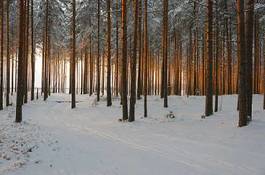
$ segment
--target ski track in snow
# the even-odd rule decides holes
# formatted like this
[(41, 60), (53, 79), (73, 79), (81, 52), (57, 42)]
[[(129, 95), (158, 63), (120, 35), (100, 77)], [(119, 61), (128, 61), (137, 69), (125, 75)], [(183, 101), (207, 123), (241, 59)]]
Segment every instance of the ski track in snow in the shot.
[[(5, 174), (16, 175), (41, 175), (45, 174), (58, 175), (62, 174), (77, 175), (89, 174), (96, 175), (106, 174), (110, 175), (115, 174), (148, 174), (157, 175), (161, 174), (200, 175), (265, 175), (265, 169), (264, 163), (265, 159), (265, 113), (261, 109), (262, 96), (254, 95), (254, 121), (247, 127), (237, 129), (236, 96), (223, 96), (222, 111), (209, 118), (201, 119), (204, 107), (204, 97), (169, 97), (169, 109), (162, 108), (162, 100), (158, 97), (148, 97), (148, 118), (143, 118), (143, 100), (137, 102), (136, 109), (136, 123), (122, 123), (117, 121), (121, 116), (121, 108), (118, 100), (114, 100), (112, 108), (106, 107), (104, 96), (98, 105), (94, 106), (95, 96), (77, 96), (77, 108), (72, 110), (69, 102), (70, 96), (61, 94), (51, 96), (47, 102), (39, 101), (33, 102), (24, 106), (24, 120), (37, 125), (39, 130), (37, 137), (43, 137), (43, 133), (49, 133), (45, 140), (52, 140), (47, 143), (40, 142), (40, 149), (35, 150), (25, 162), (26, 165), (18, 169), (11, 169)], [(176, 119), (168, 119), (164, 116), (171, 111), (176, 115)], [(1, 171), (1, 160), (0, 162), (0, 173)]]

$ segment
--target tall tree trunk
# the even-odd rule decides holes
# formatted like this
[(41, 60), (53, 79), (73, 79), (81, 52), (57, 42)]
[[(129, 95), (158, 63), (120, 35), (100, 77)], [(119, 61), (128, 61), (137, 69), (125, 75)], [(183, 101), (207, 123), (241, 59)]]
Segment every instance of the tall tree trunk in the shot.
[(25, 68), (24, 75), (25, 73), (24, 80), (24, 103), (27, 103), (28, 101), (28, 61), (29, 49), (28, 45), (29, 47), (29, 13), (30, 9), (29, 4), (29, 0), (25, 0), (26, 16), (26, 23), (25, 21), (26, 28), (25, 33), (26, 31), (25, 43), (24, 48), (25, 46), (25, 54), (24, 52), (25, 60)]
[(136, 73), (137, 55), (137, 51), (138, 33), (138, 16), (139, 6), (138, 0), (134, 0), (134, 6), (135, 10), (134, 15), (134, 33), (133, 50), (133, 55), (131, 63), (131, 90), (130, 105), (129, 122), (133, 122), (135, 119), (135, 112), (136, 94)]
[(117, 0), (116, 3), (116, 56), (115, 71), (115, 96), (118, 96), (119, 92), (119, 4), (119, 0)]
[(42, 68), (41, 83), (41, 94), (44, 93), (45, 86), (44, 82), (45, 84), (45, 55), (46, 47), (45, 49), (46, 45), (46, 34), (45, 30), (46, 32), (45, 26), (47, 25), (43, 24), (43, 28), (42, 41)]
[(264, 61), (263, 64), (263, 81), (264, 79), (263, 84), (263, 91), (264, 95), (263, 108), (265, 111), (265, 34), (264, 36), (263, 43), (264, 41), (263, 45), (263, 49), (264, 53), (263, 60)]
[(189, 46), (187, 48), (187, 95), (191, 95), (192, 94), (191, 90), (192, 92), (192, 80), (191, 82), (192, 78), (191, 79), (192, 75), (191, 76), (192, 69), (192, 54), (193, 56), (192, 52), (193, 54), (192, 45), (192, 26), (190, 26), (189, 29)]
[(220, 43), (219, 42), (219, 15), (217, 11), (218, 6), (218, 2), (217, 0), (215, 1), (216, 5), (216, 31), (215, 33), (216, 41), (215, 60), (215, 104), (214, 111), (217, 112), (218, 110), (218, 104), (219, 88), (219, 54), (220, 56), (219, 51), (220, 53), (219, 47)]
[(138, 14), (139, 12), (138, 18), (139, 22), (138, 29), (139, 47), (138, 64), (138, 80), (137, 87), (138, 85), (137, 90), (137, 99), (141, 99), (142, 89), (143, 85), (142, 80), (143, 82), (142, 77), (142, 67), (143, 69), (142, 60), (142, 36), (141, 38), (142, 34), (142, 0), (138, 0), (139, 5), (139, 9), (138, 12), (139, 10)]
[(254, 87), (253, 85), (254, 89), (254, 93), (257, 94), (259, 93), (259, 81), (260, 77), (259, 72), (260, 54), (260, 49), (259, 36), (260, 38), (259, 33), (259, 17), (257, 13), (255, 16), (255, 24), (254, 29), (255, 37), (254, 42), (255, 40), (254, 46), (255, 44), (254, 57)]
[(182, 48), (183, 50), (182, 45), (182, 38), (180, 33), (179, 36), (179, 42), (178, 40), (179, 50), (178, 48), (179, 52), (178, 54), (179, 61), (178, 59), (179, 64), (178, 62), (179, 66), (179, 71), (178, 76), (179, 82), (178, 91), (178, 95), (181, 96), (182, 92), (182, 69), (183, 71), (182, 66)]
[(148, 0), (145, 0), (144, 5), (144, 61), (145, 59), (144, 64), (145, 68), (144, 69), (144, 117), (147, 117), (147, 75), (148, 53), (148, 23), (147, 24), (148, 19), (146, 18), (148, 18), (147, 13), (148, 5), (147, 5)]
[(1, 41), (0, 46), (1, 44), (0, 53), (0, 63), (1, 61), (0, 66), (0, 110), (3, 110), (3, 85), (4, 87), (3, 80), (3, 64), (4, 58), (3, 60), (4, 54), (4, 1), (2, 0), (0, 3), (0, 13), (1, 13), (0, 17), (1, 37)]
[[(225, 18), (226, 32), (226, 36), (227, 44), (226, 42), (227, 48), (227, 90), (228, 94), (232, 94), (232, 43), (231, 39), (232, 41), (231, 22), (231, 16)], [(225, 4), (225, 10), (228, 11), (228, 0)]]
[(17, 90), (16, 109), (16, 122), (21, 122), (22, 120), (22, 114), (23, 96), (23, 85), (25, 82), (23, 81), (24, 77), (23, 79), (24, 73), (23, 75), (24, 61), (24, 43), (25, 27), (24, 29), (25, 23), (25, 5), (24, 0), (20, 0), (19, 3), (20, 10), (19, 21), (19, 44), (18, 63), (18, 75), (17, 73), (18, 78), (18, 82), (17, 86), (18, 86)]
[(20, 49), (17, 49), (15, 59), (15, 76), (16, 74), (15, 79), (15, 92), (17, 92), (17, 88), (18, 76), (18, 54), (19, 56), (18, 50)]
[(194, 40), (194, 95), (198, 95), (197, 92), (199, 90), (198, 81), (198, 71), (199, 55), (198, 38), (198, 2), (194, 1), (194, 11), (195, 23)]
[(102, 58), (101, 71), (101, 82), (102, 80), (101, 85), (101, 95), (104, 96), (105, 84), (105, 46), (103, 46)]
[(97, 36), (98, 41), (97, 45), (98, 43), (97, 50), (97, 101), (101, 100), (100, 99), (100, 1), (102, 0), (98, 0), (98, 7), (97, 11), (98, 10), (97, 14), (98, 26)]
[(11, 59), (12, 63), (11, 61), (11, 68), (12, 66), (11, 71), (11, 96), (13, 96), (14, 90), (14, 53), (12, 53)]
[(107, 56), (107, 106), (111, 106), (112, 105), (111, 92), (111, 16), (110, 12), (111, 0), (107, 0), (107, 6), (108, 26), (107, 41), (108, 45)]
[(244, 15), (244, 0), (238, 0), (237, 3), (237, 31), (238, 45), (239, 43), (238, 50), (239, 54), (237, 55), (239, 56), (238, 60), (240, 60), (239, 75), (239, 121), (238, 126), (241, 127), (246, 126), (247, 124), (247, 108), (246, 98), (247, 90), (246, 86), (247, 82), (246, 71), (246, 66), (247, 62), (245, 52), (245, 29), (244, 20), (245, 22)]
[(91, 96), (93, 92), (94, 73), (94, 60), (92, 56), (92, 38), (90, 34), (89, 40), (90, 44), (89, 42), (90, 50), (90, 57), (89, 55), (90, 59), (89, 57), (90, 61), (90, 82), (89, 95)]
[(85, 53), (84, 58), (84, 69), (83, 84), (83, 88), (84, 94), (87, 94), (88, 92), (88, 84), (87, 80), (88, 82), (88, 76), (87, 78), (88, 74), (88, 57), (87, 48), (86, 46), (84, 53), (85, 51), (84, 55)]
[(10, 92), (10, 51), (9, 34), (9, 0), (6, 0), (6, 29), (7, 43), (6, 60), (7, 58), (6, 71), (6, 106), (9, 106), (10, 104), (9, 100)]
[(76, 4), (75, 0), (72, 0), (72, 50), (71, 67), (71, 76), (72, 74), (71, 83), (71, 101), (71, 107), (72, 109), (76, 107), (76, 99), (75, 92), (76, 94), (75, 87), (75, 69), (76, 63), (75, 59), (76, 45), (76, 35), (75, 28), (76, 8)]
[(265, 111), (265, 34), (264, 36), (263, 43), (264, 41), (263, 46), (264, 55), (263, 58), (263, 91), (264, 95), (263, 108)]
[(168, 70), (168, 0), (164, 0), (163, 5), (163, 55), (164, 65), (163, 63), (164, 69), (163, 74), (164, 94), (164, 107), (167, 108), (168, 106), (168, 76), (167, 78)]
[[(51, 53), (51, 47), (50, 43), (51, 39), (50, 40), (50, 35), (49, 33), (48, 37), (47, 41), (48, 40), (47, 52), (48, 52), (47, 56), (48, 54), (47, 59), (48, 57), (47, 62), (47, 75), (48, 73), (47, 78), (47, 86), (48, 96), (50, 96), (51, 92), (51, 61), (50, 57)], [(50, 26), (50, 23), (49, 24)]]
[(252, 60), (253, 56), (253, 28), (254, 22), (253, 24), (254, 16), (254, 0), (247, 0), (246, 5), (246, 32), (246, 58), (247, 64), (246, 68), (247, 80), (248, 83), (246, 87), (247, 89), (247, 112), (250, 120), (252, 120), (252, 89), (253, 82), (252, 84), (253, 78), (252, 79), (253, 73), (253, 67), (252, 69), (253, 64)]
[(80, 80), (80, 84), (81, 92), (79, 93), (83, 94), (84, 90), (84, 58), (83, 54), (84, 56), (83, 51), (85, 49), (81, 49), (80, 62), (80, 73), (81, 75)]
[(32, 73), (31, 82), (31, 100), (34, 100), (34, 96), (35, 84), (35, 56), (34, 58), (35, 53), (34, 32), (34, 13), (33, 8), (34, 10), (33, 5), (34, 5), (33, 0), (31, 0), (31, 75)]
[(173, 62), (174, 70), (174, 95), (178, 95), (179, 79), (179, 53), (178, 55), (179, 51), (179, 45), (178, 47), (179, 42), (178, 37), (175, 29), (174, 31), (174, 64)]
[(213, 13), (213, 2), (212, 0), (208, 0), (207, 13), (208, 20), (207, 29), (208, 34), (207, 37), (207, 65), (206, 88), (206, 96), (205, 115), (208, 116), (209, 116), (213, 114), (213, 79), (212, 75), (213, 63), (213, 46), (212, 48), (213, 43), (212, 38), (213, 40), (212, 33), (212, 27), (213, 21), (212, 17)]
[(45, 22), (45, 29), (44, 46), (45, 50), (44, 55), (44, 101), (46, 101), (48, 97), (48, 60), (50, 55), (49, 54), (49, 0), (46, 0), (46, 5)]
[(206, 47), (207, 49), (206, 42), (206, 28), (205, 31), (203, 34), (202, 39), (203, 37), (202, 46), (202, 93), (200, 94), (205, 95), (205, 66), (206, 50), (207, 50)]
[(122, 104), (123, 120), (127, 120), (128, 118), (128, 113), (127, 96), (127, 6), (127, 0), (122, 0)]

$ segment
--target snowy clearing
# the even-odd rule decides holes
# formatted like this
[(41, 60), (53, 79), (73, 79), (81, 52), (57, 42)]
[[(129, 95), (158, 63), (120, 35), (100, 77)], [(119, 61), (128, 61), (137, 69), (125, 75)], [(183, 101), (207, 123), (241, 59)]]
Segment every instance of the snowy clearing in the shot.
[[(158, 97), (148, 97), (148, 118), (143, 118), (143, 101), (138, 101), (136, 105), (136, 123), (127, 123), (117, 122), (121, 115), (120, 101), (114, 98), (113, 107), (107, 108), (104, 99), (99, 103), (95, 105), (95, 96), (77, 96), (77, 109), (70, 110), (69, 95), (60, 94), (51, 96), (47, 102), (39, 101), (31, 102), (23, 107), (23, 124), (14, 124), (15, 108), (11, 107), (0, 112), (1, 119), (0, 128), (0, 174), (7, 175), (102, 175), (177, 175), (265, 175), (265, 113), (262, 109), (262, 96), (255, 95), (253, 102), (253, 120), (248, 127), (237, 128), (238, 115), (236, 111), (237, 96), (227, 96), (221, 97), (222, 104), (220, 106), (221, 111), (206, 119), (201, 119), (204, 109), (204, 97), (169, 97), (169, 109), (162, 108), (163, 101)], [(175, 116), (174, 120), (166, 117), (171, 110)]]

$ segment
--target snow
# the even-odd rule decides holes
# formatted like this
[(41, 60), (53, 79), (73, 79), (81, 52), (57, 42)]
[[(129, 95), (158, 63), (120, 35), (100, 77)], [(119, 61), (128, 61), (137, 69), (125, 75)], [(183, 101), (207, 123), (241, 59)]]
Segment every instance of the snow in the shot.
[[(158, 97), (148, 97), (148, 118), (143, 118), (143, 100), (137, 101), (136, 110), (136, 121), (132, 123), (118, 122), (121, 115), (120, 99), (114, 99), (112, 107), (106, 107), (106, 102), (104, 96), (100, 103), (95, 103), (95, 96), (77, 96), (77, 106), (75, 110), (70, 109), (70, 96), (63, 94), (54, 94), (45, 102), (41, 100), (31, 102), (23, 107), (24, 116), (22, 124), (14, 124), (15, 109), (11, 107), (0, 112), (1, 119), (0, 128), (0, 174), (7, 175), (102, 175), (159, 175), (163, 174), (172, 175), (261, 175), (265, 175), (265, 113), (262, 109), (263, 99), (261, 95), (254, 95), (253, 114), (253, 120), (248, 127), (237, 128), (238, 115), (236, 110), (237, 96), (226, 96), (220, 97), (220, 112), (206, 119), (201, 119), (204, 109), (204, 97), (183, 97), (169, 96), (169, 109), (163, 109), (163, 101)], [(176, 118), (170, 119), (165, 116), (172, 111)], [(14, 145), (19, 148), (14, 150)], [(23, 146), (18, 146), (23, 142)]]

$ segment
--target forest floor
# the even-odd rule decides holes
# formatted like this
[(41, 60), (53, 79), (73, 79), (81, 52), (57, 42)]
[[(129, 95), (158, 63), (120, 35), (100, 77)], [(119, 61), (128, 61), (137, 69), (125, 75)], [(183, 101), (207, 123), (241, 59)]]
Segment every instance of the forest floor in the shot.
[[(94, 96), (77, 96), (77, 109), (70, 110), (70, 95), (54, 94), (45, 102), (41, 100), (28, 103), (23, 108), (24, 117), (22, 124), (13, 123), (15, 116), (15, 108), (11, 107), (0, 112), (0, 175), (7, 175), (128, 175), (211, 175), (265, 175), (265, 113), (262, 109), (262, 96), (254, 95), (253, 120), (248, 127), (237, 128), (238, 115), (236, 111), (237, 96), (226, 96), (220, 97), (220, 111), (214, 115), (205, 119), (200, 118), (204, 110), (204, 97), (179, 97), (173, 96), (169, 97), (169, 109), (163, 109), (163, 101), (158, 97), (148, 97), (148, 118), (143, 118), (143, 100), (138, 101), (136, 107), (136, 121), (132, 123), (125, 123), (117, 121), (121, 116), (121, 109), (119, 99), (113, 99), (113, 107), (106, 107), (106, 100), (102, 99), (97, 105)], [(175, 119), (170, 119), (165, 116), (172, 111), (175, 115)]]

